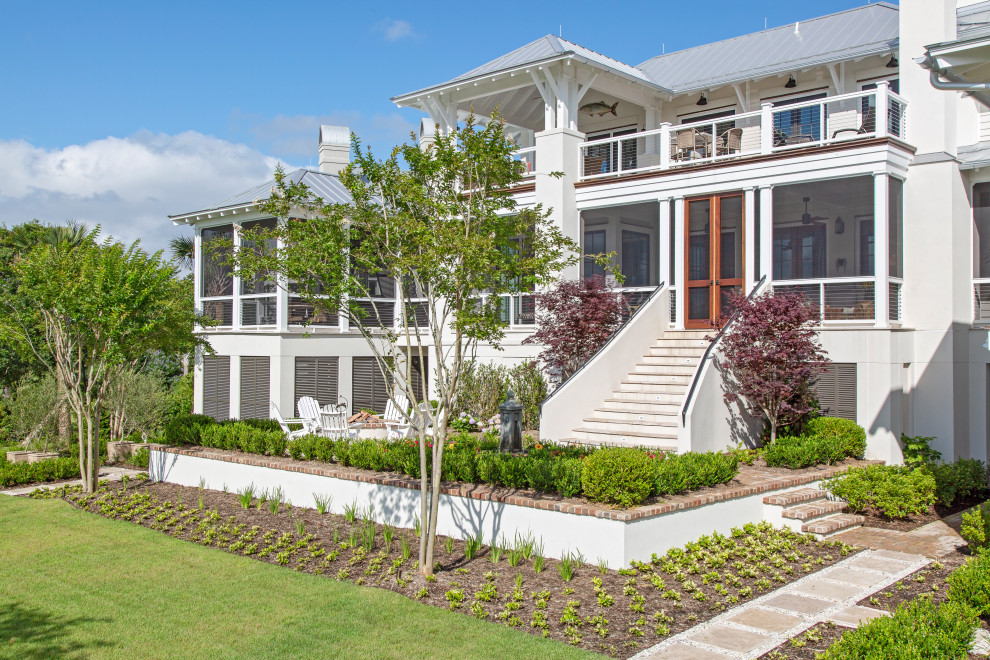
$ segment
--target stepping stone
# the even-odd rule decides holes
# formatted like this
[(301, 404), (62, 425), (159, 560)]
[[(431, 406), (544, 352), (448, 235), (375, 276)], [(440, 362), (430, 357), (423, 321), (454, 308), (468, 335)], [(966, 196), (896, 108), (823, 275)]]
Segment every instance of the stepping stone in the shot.
[(885, 577), (874, 572), (863, 571), (850, 568), (840, 567), (820, 574), (822, 578), (857, 585), (863, 587), (873, 587), (886, 579)]
[(727, 656), (700, 648), (696, 646), (680, 643), (675, 643), (665, 648), (654, 655), (648, 656), (647, 660), (725, 660)]
[(908, 563), (914, 563), (925, 560), (925, 556), (917, 554), (909, 554), (901, 552), (889, 550), (877, 550), (872, 553), (875, 557)]
[(827, 599), (838, 602), (858, 595), (863, 591), (862, 587), (855, 585), (845, 584), (816, 579), (807, 581), (793, 588), (793, 592), (805, 594)]
[(772, 640), (771, 636), (743, 630), (721, 624), (715, 624), (707, 627), (701, 631), (690, 636), (689, 640), (732, 651), (742, 653), (748, 652)]
[(990, 634), (986, 629), (978, 628), (975, 633), (971, 648), (972, 653), (979, 656), (984, 655), (990, 655)]
[(802, 618), (780, 612), (754, 607), (748, 607), (728, 619), (730, 622), (758, 629), (771, 633), (782, 633), (796, 626), (802, 622)]
[(904, 569), (907, 565), (903, 562), (869, 556), (860, 556), (852, 560), (848, 565), (849, 567), (890, 574), (896, 573)]
[(762, 604), (788, 611), (796, 612), (807, 615), (816, 615), (833, 606), (832, 602), (800, 595), (793, 593), (782, 593), (763, 602)]
[(839, 625), (851, 628), (857, 628), (860, 623), (865, 623), (877, 618), (890, 616), (889, 612), (873, 608), (858, 606), (852, 606), (841, 611), (827, 618)]

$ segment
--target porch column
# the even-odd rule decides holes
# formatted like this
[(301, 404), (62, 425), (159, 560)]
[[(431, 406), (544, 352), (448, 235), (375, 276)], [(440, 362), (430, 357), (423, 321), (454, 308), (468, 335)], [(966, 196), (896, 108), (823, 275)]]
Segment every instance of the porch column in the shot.
[(658, 279), (658, 283), (664, 283), (669, 287), (674, 285), (674, 280), (671, 276), (672, 266), (670, 262), (670, 254), (671, 242), (670, 231), (671, 227), (670, 214), (670, 206), (671, 202), (669, 198), (658, 198), (659, 209), (658, 226), (658, 262), (659, 266)]
[(204, 265), (202, 258), (202, 228), (196, 227), (194, 231), (193, 273), (194, 283), (194, 309), (198, 312), (202, 312), (201, 297), (202, 273)]
[(874, 273), (875, 277), (874, 304), (877, 327), (887, 327), (889, 323), (888, 314), (889, 301), (888, 297), (889, 277), (889, 180), (886, 171), (874, 172)]
[(684, 278), (685, 268), (685, 208), (684, 197), (675, 197), (672, 201), (674, 205), (674, 266), (675, 280), (678, 284), (678, 293), (676, 302), (675, 325), (677, 329), (684, 329), (684, 316), (687, 294)]
[[(580, 214), (577, 209), (574, 186), (580, 172), (579, 146), (585, 141), (585, 134), (566, 128), (557, 128), (537, 133), (535, 137), (537, 170), (535, 177), (535, 201), (551, 209), (551, 221), (555, 223), (565, 235), (580, 245), (582, 243)], [(580, 275), (580, 261), (564, 269), (560, 275), (565, 279), (578, 279)], [(559, 178), (550, 176), (549, 172), (560, 172), (564, 175)]]
[(768, 284), (772, 279), (772, 263), (773, 253), (772, 249), (773, 217), (772, 208), (773, 204), (772, 191), (772, 186), (767, 186), (759, 189), (760, 199), (760, 268), (759, 277), (767, 276)]
[(760, 276), (756, 273), (755, 248), (756, 241), (755, 228), (755, 188), (745, 188), (744, 193), (744, 253), (743, 296), (747, 296)]

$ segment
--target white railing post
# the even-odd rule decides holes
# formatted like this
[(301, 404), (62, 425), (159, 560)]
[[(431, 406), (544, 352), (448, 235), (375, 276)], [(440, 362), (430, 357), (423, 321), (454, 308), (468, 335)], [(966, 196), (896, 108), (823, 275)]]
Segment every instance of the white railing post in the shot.
[(773, 121), (772, 104), (764, 102), (761, 106), (761, 147), (760, 154), (771, 154), (773, 147)]
[(877, 85), (876, 91), (875, 108), (875, 135), (878, 137), (888, 137), (889, 93), (889, 81), (880, 81)]
[(670, 165), (671, 149), (671, 136), (670, 134), (671, 122), (663, 122), (660, 126), (660, 163), (661, 169), (669, 169)]

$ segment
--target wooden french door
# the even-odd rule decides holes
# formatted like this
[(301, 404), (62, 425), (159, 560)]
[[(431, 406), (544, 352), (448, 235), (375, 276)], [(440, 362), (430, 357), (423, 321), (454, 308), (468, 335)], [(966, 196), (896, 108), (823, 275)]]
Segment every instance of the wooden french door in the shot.
[(729, 293), (741, 293), (743, 287), (744, 261), (744, 212), (743, 196), (741, 192), (685, 200), (685, 327), (695, 329), (710, 328), (727, 319)]

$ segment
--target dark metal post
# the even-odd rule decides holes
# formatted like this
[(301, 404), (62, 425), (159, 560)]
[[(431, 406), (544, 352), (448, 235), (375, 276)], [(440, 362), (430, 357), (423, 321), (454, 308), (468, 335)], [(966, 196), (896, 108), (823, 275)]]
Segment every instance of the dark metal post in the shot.
[(521, 429), (522, 405), (516, 400), (513, 392), (509, 389), (505, 402), (499, 406), (500, 418), (500, 439), (499, 448), (501, 452), (522, 452), (522, 434)]

